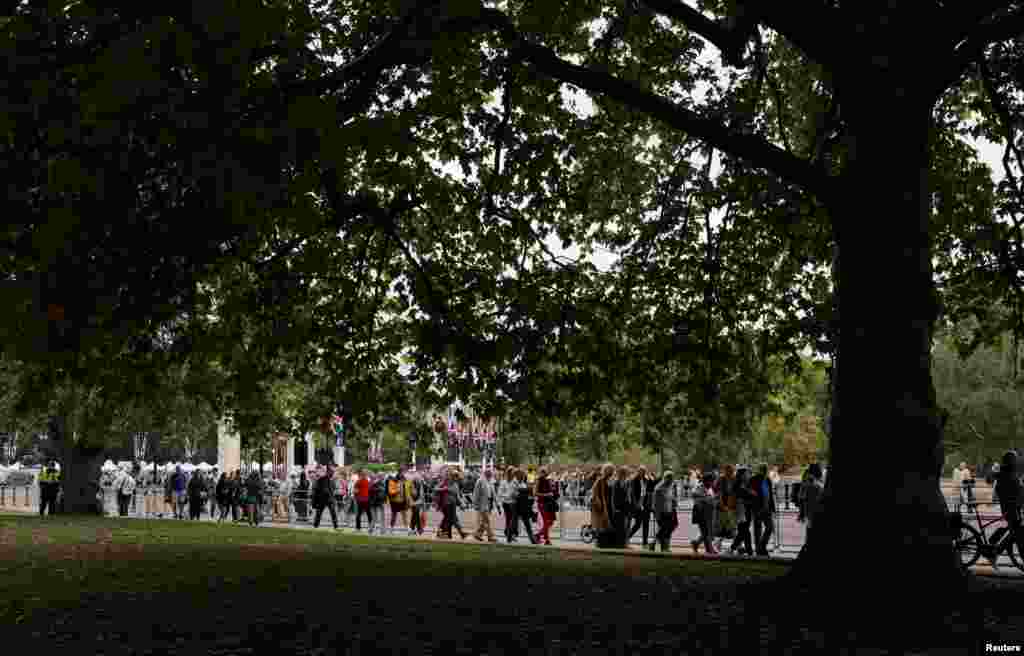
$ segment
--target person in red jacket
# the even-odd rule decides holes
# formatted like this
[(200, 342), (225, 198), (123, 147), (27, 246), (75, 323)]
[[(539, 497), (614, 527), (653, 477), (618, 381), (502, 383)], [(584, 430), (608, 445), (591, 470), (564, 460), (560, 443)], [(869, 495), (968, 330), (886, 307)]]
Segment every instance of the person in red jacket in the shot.
[(361, 519), (364, 512), (371, 527), (372, 525), (372, 517), (370, 513), (369, 499), (370, 485), (365, 470), (359, 471), (359, 477), (355, 484), (355, 497), (357, 506), (356, 525), (356, 530), (361, 530)]

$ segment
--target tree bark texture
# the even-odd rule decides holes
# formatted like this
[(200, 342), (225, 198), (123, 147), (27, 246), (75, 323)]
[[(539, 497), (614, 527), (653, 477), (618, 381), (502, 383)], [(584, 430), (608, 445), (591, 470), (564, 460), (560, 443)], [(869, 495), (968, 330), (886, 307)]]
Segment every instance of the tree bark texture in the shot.
[(833, 396), (829, 466), (823, 513), (817, 518), (789, 579), (794, 583), (823, 582), (846, 597), (870, 600), (856, 618), (861, 625), (909, 621), (930, 599), (948, 608), (955, 585), (963, 582), (952, 547), (947, 508), (939, 486), (943, 461), (943, 412), (937, 405), (931, 374), (931, 337), (938, 310), (932, 276), (929, 224), (927, 141), (931, 102), (906, 96), (899, 90), (879, 94), (879, 85), (866, 84), (844, 98), (843, 111), (849, 126), (850, 158), (841, 183), (842, 194), (830, 201), (837, 252), (837, 293), (841, 304), (836, 365), (832, 378)]
[(61, 485), (63, 492), (63, 512), (70, 514), (96, 514), (103, 511), (97, 501), (96, 494), (98, 490), (104, 454), (103, 447), (90, 447), (76, 442), (66, 428), (66, 418), (61, 416), (51, 418), (49, 429), (60, 453), (61, 471)]

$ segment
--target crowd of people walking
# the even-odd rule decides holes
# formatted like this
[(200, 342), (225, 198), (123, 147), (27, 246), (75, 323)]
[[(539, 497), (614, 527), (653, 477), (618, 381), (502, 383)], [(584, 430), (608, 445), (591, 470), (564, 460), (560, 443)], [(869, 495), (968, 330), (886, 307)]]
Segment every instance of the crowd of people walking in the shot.
[[(635, 468), (607, 464), (598, 468), (533, 469), (509, 466), (493, 471), (466, 471), (454, 466), (431, 472), (402, 469), (386, 474), (344, 467), (322, 466), (305, 468), (280, 482), (260, 473), (185, 471), (179, 466), (170, 472), (120, 469), (109, 483), (116, 493), (118, 514), (125, 517), (143, 500), (137, 514), (186, 519), (197, 520), (207, 514), (215, 520), (259, 524), (267, 519), (296, 519), (319, 528), (326, 511), (335, 530), (347, 524), (371, 534), (392, 533), (396, 530), (424, 536), (433, 510), (439, 518), (433, 534), (438, 539), (460, 538), (496, 542), (493, 515), (504, 516), (503, 540), (510, 543), (523, 539), (535, 544), (551, 545), (551, 531), (562, 510), (588, 510), (598, 548), (626, 548), (639, 532), (643, 549), (669, 551), (685, 499), (692, 499), (690, 520), (701, 532), (690, 544), (695, 552), (722, 553), (726, 540), (732, 554), (768, 556), (775, 523), (778, 472), (762, 464), (756, 471), (727, 464), (719, 471), (698, 472), (695, 468), (678, 477), (669, 469), (658, 475), (643, 465)], [(797, 504), (809, 529), (820, 504), (823, 473), (815, 464), (806, 471)], [(473, 511), (477, 530), (467, 533), (460, 520), (460, 511)], [(44, 504), (51, 504), (53, 483), (43, 476), (40, 481), (47, 486)]]

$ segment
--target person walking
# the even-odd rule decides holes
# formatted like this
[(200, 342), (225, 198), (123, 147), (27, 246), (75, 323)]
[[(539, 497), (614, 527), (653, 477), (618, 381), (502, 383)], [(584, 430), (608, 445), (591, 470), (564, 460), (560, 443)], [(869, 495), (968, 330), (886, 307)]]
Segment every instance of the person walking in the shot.
[(212, 520), (216, 516), (220, 505), (217, 497), (217, 486), (219, 482), (219, 476), (216, 468), (214, 468), (209, 475), (205, 477), (206, 483), (206, 497), (209, 508), (209, 515)]
[(617, 471), (617, 475), (611, 487), (612, 502), (611, 507), (612, 511), (611, 518), (615, 535), (615, 548), (625, 549), (627, 537), (626, 533), (629, 517), (628, 495), (629, 485), (628, 479), (630, 472), (628, 466), (620, 466)]
[(775, 502), (775, 498), (768, 474), (768, 468), (766, 464), (761, 464), (758, 469), (758, 473), (751, 479), (751, 489), (755, 496), (754, 537), (756, 555), (764, 557), (769, 556), (768, 544), (774, 530), (774, 516), (777, 511)]
[(493, 483), (493, 473), (490, 469), (486, 469), (481, 477), (476, 482), (473, 492), (473, 503), (477, 518), (477, 528), (474, 534), (474, 538), (479, 541), (483, 541), (483, 535), (486, 533), (489, 542), (497, 542), (491, 524), (491, 514), (495, 500), (495, 489)]
[(40, 506), (39, 513), (40, 517), (44, 516), (48, 507), (50, 516), (55, 512), (57, 499), (60, 483), (60, 475), (56, 468), (56, 461), (51, 459), (46, 467), (39, 475), (38, 480), (40, 495)]
[(749, 471), (742, 467), (736, 474), (734, 491), (736, 496), (736, 507), (735, 507), (737, 526), (736, 536), (729, 551), (735, 554), (750, 556), (754, 555), (750, 530), (754, 498), (749, 485)]
[(134, 493), (135, 487), (135, 480), (128, 471), (121, 469), (114, 484), (117, 496), (119, 516), (124, 517), (128, 516), (128, 509)]
[(693, 493), (694, 502), (691, 520), (698, 526), (700, 533), (699, 537), (691, 542), (694, 553), (698, 553), (699, 546), (703, 544), (706, 554), (714, 556), (718, 553), (712, 542), (713, 538), (714, 515), (717, 504), (714, 487), (714, 475), (708, 472), (703, 475), (702, 484), (698, 486)]
[(260, 523), (261, 517), (261, 511), (264, 489), (264, 484), (258, 472), (254, 470), (247, 479), (245, 486), (245, 498), (244, 502), (250, 525), (256, 526)]
[(379, 535), (384, 535), (385, 531), (385, 507), (388, 503), (387, 494), (387, 482), (384, 474), (377, 474), (374, 479), (370, 487), (369, 505), (371, 514), (371, 519), (369, 533), (372, 534), (375, 526)]
[[(1022, 486), (1017, 474), (1017, 454), (1013, 451), (1007, 451), (1003, 456), (995, 482), (995, 491), (998, 495), (998, 501), (1002, 515), (1006, 522), (1006, 526), (999, 527), (992, 535), (986, 556), (990, 561), (994, 570), (1000, 569), (997, 563), (999, 553), (995, 549), (994, 545), (998, 545), (1007, 531), (1011, 532), (1019, 553), (1024, 554), (1024, 532), (1021, 527), (1021, 507), (1024, 502)], [(1010, 549), (1015, 546), (1011, 544)]]
[(355, 485), (355, 498), (357, 506), (356, 518), (355, 522), (357, 531), (362, 529), (361, 519), (365, 513), (368, 524), (368, 531), (372, 532), (372, 515), (370, 511), (370, 483), (365, 470), (360, 470), (358, 478)]
[[(516, 481), (516, 514), (517, 522), (521, 522), (525, 529), (525, 533), (532, 545), (537, 543), (536, 537), (532, 529), (532, 522), (536, 514), (533, 508), (533, 496), (529, 485), (526, 470), (517, 468), (514, 470)], [(514, 524), (513, 537), (518, 537), (518, 524)]]
[(614, 546), (612, 516), (612, 498), (611, 491), (612, 477), (614, 473), (614, 466), (610, 464), (605, 464), (602, 469), (600, 475), (593, 484), (591, 498), (591, 526), (597, 536), (597, 547), (602, 548), (609, 548)]
[(808, 536), (811, 532), (814, 525), (814, 520), (821, 510), (824, 491), (824, 486), (822, 481), (823, 475), (820, 464), (814, 463), (808, 469), (808, 481), (806, 485), (802, 487), (803, 510), (806, 523)]
[(205, 491), (205, 483), (201, 472), (196, 471), (192, 475), (187, 484), (187, 492), (189, 508), (189, 516), (190, 520), (199, 520), (201, 515), (203, 500), (203, 495)]
[(657, 535), (648, 548), (653, 552), (656, 540), (662, 552), (669, 552), (672, 534), (678, 525), (678, 495), (672, 470), (667, 470), (654, 488), (652, 494), (652, 508), (656, 516), (658, 527)]
[(537, 498), (538, 508), (542, 522), (542, 526), (536, 537), (538, 543), (543, 537), (543, 544), (551, 547), (550, 536), (550, 529), (556, 519), (556, 514), (559, 510), (557, 488), (550, 478), (547, 467), (541, 467), (538, 472), (535, 494)]
[(718, 511), (717, 535), (716, 550), (721, 552), (723, 548), (723, 542), (727, 539), (735, 539), (736, 531), (736, 498), (734, 489), (735, 477), (735, 467), (731, 464), (726, 464), (723, 469), (723, 474), (716, 482), (716, 490), (719, 502)]
[(627, 536), (627, 544), (642, 527), (642, 546), (647, 548), (650, 524), (653, 507), (653, 494), (655, 487), (659, 482), (654, 480), (642, 464), (629, 482), (629, 505), (634, 523)]
[(299, 477), (296, 485), (293, 490), (294, 502), (298, 518), (302, 522), (307, 521), (310, 498), (310, 482), (304, 470), (299, 472)]
[(396, 518), (400, 515), (402, 519), (402, 529), (409, 530), (408, 513), (409, 496), (411, 496), (411, 492), (408, 488), (403, 465), (396, 474), (387, 479), (387, 491), (391, 514), (390, 528), (392, 533), (394, 532)]
[(216, 484), (214, 497), (220, 510), (218, 523), (222, 522), (227, 515), (231, 506), (231, 482), (226, 472), (221, 474), (220, 478)]
[(330, 513), (334, 529), (338, 530), (338, 520), (335, 506), (336, 484), (334, 478), (333, 472), (329, 468), (326, 473), (316, 479), (313, 489), (313, 507), (315, 511), (313, 523), (313, 528), (318, 528), (324, 509), (328, 509)]
[(175, 471), (169, 479), (169, 484), (171, 495), (172, 508), (176, 519), (184, 519), (184, 511), (187, 500), (187, 492), (186, 487), (187, 481), (180, 465), (175, 467)]
[(462, 539), (467, 539), (470, 535), (463, 530), (458, 513), (459, 511), (464, 509), (464, 504), (462, 498), (463, 485), (464, 483), (462, 473), (457, 467), (451, 473), (452, 478), (449, 482), (448, 509), (450, 518), (449, 529), (449, 535), (453, 529), (458, 531)]
[(422, 512), (425, 506), (426, 498), (422, 474), (414, 473), (408, 477), (409, 481), (409, 504), (411, 512), (409, 527), (409, 535), (423, 535), (423, 531)]
[(451, 523), (448, 508), (449, 495), (453, 492), (450, 489), (451, 471), (447, 471), (442, 473), (436, 489), (436, 507), (438, 511), (442, 513), (442, 519), (437, 530), (437, 537), (440, 539), (451, 539)]
[(517, 517), (516, 507), (517, 487), (515, 479), (515, 469), (512, 467), (507, 467), (504, 473), (504, 478), (499, 485), (497, 494), (499, 499), (504, 517), (505, 527), (504, 533), (508, 544), (516, 541), (514, 534), (518, 520)]

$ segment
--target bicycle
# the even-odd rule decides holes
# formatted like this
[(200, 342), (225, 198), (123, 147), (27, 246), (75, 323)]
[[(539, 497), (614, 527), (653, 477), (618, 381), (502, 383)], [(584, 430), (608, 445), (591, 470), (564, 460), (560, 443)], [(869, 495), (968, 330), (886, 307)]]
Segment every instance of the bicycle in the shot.
[(978, 529), (973, 528), (964, 520), (959, 503), (953, 515), (954, 548), (958, 555), (962, 568), (965, 570), (974, 565), (982, 555), (992, 562), (993, 567), (998, 567), (996, 562), (998, 557), (1004, 550), (1009, 554), (1011, 562), (1020, 570), (1024, 572), (1024, 554), (1019, 553), (1019, 547), (1015, 551), (1016, 541), (1015, 531), (1008, 529), (996, 543), (991, 542), (985, 529), (1003, 519), (1002, 515), (983, 523), (978, 512), (977, 503), (968, 504), (974, 513)]

